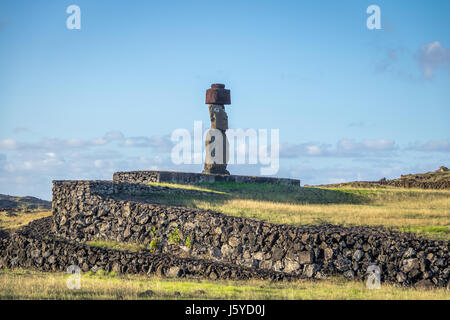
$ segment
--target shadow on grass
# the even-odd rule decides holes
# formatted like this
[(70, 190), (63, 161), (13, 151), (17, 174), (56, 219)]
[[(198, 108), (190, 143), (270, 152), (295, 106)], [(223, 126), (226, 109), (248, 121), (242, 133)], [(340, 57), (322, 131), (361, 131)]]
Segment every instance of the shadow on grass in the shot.
[(248, 200), (265, 201), (279, 203), (304, 204), (360, 204), (369, 202), (369, 198), (363, 195), (339, 190), (334, 190), (310, 187), (277, 185), (265, 183), (255, 184), (227, 182), (216, 182), (214, 183), (199, 183), (195, 185), (197, 192), (191, 192), (179, 185), (172, 187), (165, 184), (164, 187), (169, 192), (157, 192), (135, 196), (115, 196), (114, 198), (118, 200), (132, 200), (143, 201), (149, 203), (192, 207), (196, 207), (196, 202), (201, 201), (206, 201), (212, 204), (222, 204), (227, 201), (236, 199), (243, 200)]
[(0, 239), (5, 238), (9, 238), (10, 234), (9, 232), (5, 230), (0, 227)]

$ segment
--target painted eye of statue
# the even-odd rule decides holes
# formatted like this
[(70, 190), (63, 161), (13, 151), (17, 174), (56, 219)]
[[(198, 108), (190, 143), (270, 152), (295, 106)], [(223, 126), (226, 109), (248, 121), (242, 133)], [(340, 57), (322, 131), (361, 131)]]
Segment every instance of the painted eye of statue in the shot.
[(214, 112), (219, 112), (219, 108), (216, 107), (214, 110)]

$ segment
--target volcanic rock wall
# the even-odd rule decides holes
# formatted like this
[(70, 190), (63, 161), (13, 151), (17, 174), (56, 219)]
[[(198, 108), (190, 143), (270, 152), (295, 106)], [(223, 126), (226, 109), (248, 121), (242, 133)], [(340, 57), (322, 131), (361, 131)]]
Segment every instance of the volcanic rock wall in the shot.
[[(319, 278), (329, 274), (342, 274), (349, 278), (364, 278), (369, 266), (374, 264), (381, 268), (382, 280), (408, 285), (423, 281), (439, 286), (446, 286), (449, 282), (449, 241), (424, 239), (380, 228), (358, 227), (348, 228), (328, 225), (301, 227), (278, 225), (243, 218), (227, 216), (220, 213), (201, 209), (159, 205), (145, 202), (145, 195), (164, 190), (168, 192), (178, 192), (176, 190), (138, 184), (101, 181), (53, 181), (53, 208), (54, 230), (57, 236), (77, 241), (99, 239), (143, 243), (156, 252), (199, 258), (261, 269), (293, 273), (307, 277)], [(139, 201), (129, 200), (129, 196), (141, 195)]]
[(99, 271), (134, 274), (144, 274), (171, 277), (199, 277), (211, 279), (218, 279), (243, 280), (250, 279), (273, 280), (290, 280), (294, 276), (283, 273), (259, 269), (241, 267), (230, 264), (226, 264), (197, 259), (182, 258), (170, 255), (145, 252), (131, 252), (115, 250), (81, 244), (73, 243), (59, 239), (55, 239), (48, 229), (52, 222), (49, 218), (34, 221), (9, 238), (0, 238), (0, 268), (12, 268), (19, 267), (50, 272), (66, 272), (71, 265), (79, 267), (82, 272), (90, 271), (95, 272)]
[(416, 179), (400, 178), (402, 179), (388, 180), (381, 180), (377, 182), (381, 185), (384, 185), (396, 187), (408, 188), (431, 189), (450, 189), (450, 180), (433, 182), (431, 181), (421, 181)]
[(132, 171), (128, 172), (115, 172), (112, 179), (117, 182), (141, 183), (162, 182), (188, 184), (203, 182), (209, 183), (220, 182), (251, 183), (260, 183), (277, 184), (295, 186), (300, 186), (300, 180), (297, 179), (269, 177), (234, 175), (210, 174), (194, 173), (170, 171)]

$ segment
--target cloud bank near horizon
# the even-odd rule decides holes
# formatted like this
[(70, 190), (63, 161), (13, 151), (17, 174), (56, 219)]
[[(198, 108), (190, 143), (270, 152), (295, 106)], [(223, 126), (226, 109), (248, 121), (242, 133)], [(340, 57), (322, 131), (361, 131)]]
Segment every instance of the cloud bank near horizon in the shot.
[[(132, 170), (160, 170), (201, 171), (201, 165), (187, 165), (177, 166), (171, 163), (170, 152), (174, 144), (170, 139), (170, 135), (129, 137), (118, 131), (111, 131), (100, 137), (89, 139), (77, 139), (43, 138), (34, 142), (24, 142), (11, 138), (0, 139), (0, 193), (37, 196), (47, 199), (51, 197), (51, 180), (68, 179), (111, 179), (114, 172)], [(450, 140), (432, 140), (424, 142), (412, 142), (405, 146), (401, 146), (393, 140), (383, 138), (370, 140), (339, 139), (334, 145), (323, 142), (281, 143), (280, 150), (281, 168), (277, 176), (301, 178), (303, 184), (322, 184), (367, 179), (377, 180), (385, 176), (391, 178), (410, 170), (431, 170), (440, 165), (446, 165), (442, 162), (450, 151)], [(431, 152), (439, 155), (437, 161), (427, 161), (427, 165), (412, 164), (402, 160), (400, 154), (411, 153), (427, 155)], [(230, 166), (235, 174), (258, 174), (257, 166), (241, 165)], [(309, 159), (332, 159), (336, 165), (325, 164), (314, 161), (310, 163)]]

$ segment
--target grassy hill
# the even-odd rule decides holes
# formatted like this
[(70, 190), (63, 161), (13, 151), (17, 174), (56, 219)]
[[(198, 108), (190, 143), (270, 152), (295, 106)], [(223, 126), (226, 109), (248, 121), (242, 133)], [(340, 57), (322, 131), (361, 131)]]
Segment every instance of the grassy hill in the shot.
[(0, 193), (0, 237), (6, 233), (26, 225), (31, 221), (51, 215), (51, 202), (28, 196), (24, 197), (4, 195)]
[(47, 210), (51, 209), (51, 203), (52, 202), (29, 196), (22, 197), (16, 196), (12, 196), (0, 194), (0, 210), (26, 210), (47, 209)]
[(378, 187), (376, 188), (389, 187), (413, 188), (430, 189), (450, 189), (450, 171), (447, 167), (441, 166), (438, 170), (420, 174), (413, 174), (401, 175), (401, 177), (396, 179), (390, 180), (383, 178), (378, 181), (358, 181), (345, 183), (322, 185), (324, 187), (356, 187), (371, 188)]

